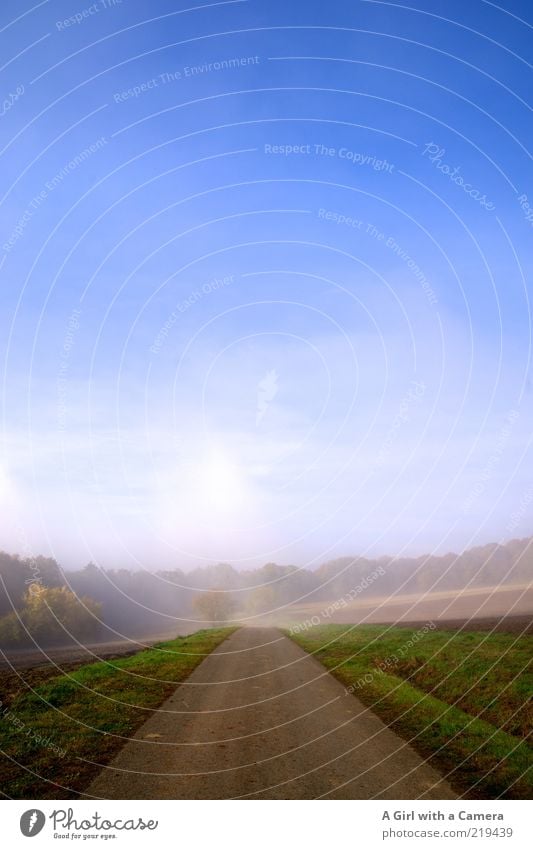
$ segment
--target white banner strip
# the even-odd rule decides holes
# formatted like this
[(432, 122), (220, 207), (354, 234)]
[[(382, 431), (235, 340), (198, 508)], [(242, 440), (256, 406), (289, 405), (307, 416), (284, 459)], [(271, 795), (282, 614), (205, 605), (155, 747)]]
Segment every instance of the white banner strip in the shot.
[(243, 801), (37, 801), (3, 801), (2, 806), (2, 845), (9, 847), (45, 847), (63, 845), (67, 840), (82, 845), (172, 848), (205, 849), (264, 849), (302, 847), (306, 849), (396, 847), (481, 847), (485, 846), (524, 849), (531, 847), (531, 803), (526, 801), (428, 801), (275, 801), (249, 800)]

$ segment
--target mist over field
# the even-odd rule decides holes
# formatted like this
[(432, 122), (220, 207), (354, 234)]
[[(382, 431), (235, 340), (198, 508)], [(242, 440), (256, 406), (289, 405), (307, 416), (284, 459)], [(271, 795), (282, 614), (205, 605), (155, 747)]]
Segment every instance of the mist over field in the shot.
[(270, 563), (256, 570), (238, 570), (226, 562), (187, 571), (178, 569), (153, 572), (106, 569), (91, 563), (79, 571), (63, 570), (54, 559), (41, 557), (29, 560), (0, 553), (0, 646), (13, 648), (47, 644), (143, 637), (153, 634), (187, 633), (207, 623), (215, 627), (231, 620), (249, 624), (316, 625), (325, 622), (392, 622), (434, 619), (474, 619), (482, 617), (510, 617), (533, 613), (533, 538), (526, 538), (503, 545), (491, 544), (457, 555), (371, 559), (343, 557), (322, 564), (314, 570)]

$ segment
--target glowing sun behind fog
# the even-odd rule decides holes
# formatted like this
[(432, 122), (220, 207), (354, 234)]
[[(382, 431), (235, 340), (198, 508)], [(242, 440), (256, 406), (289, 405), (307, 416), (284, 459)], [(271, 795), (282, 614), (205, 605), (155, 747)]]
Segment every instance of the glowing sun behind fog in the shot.
[(245, 500), (245, 477), (240, 467), (223, 451), (218, 449), (210, 451), (207, 457), (201, 463), (198, 472), (195, 489), (197, 498), (208, 508), (218, 513), (223, 513), (228, 516), (236, 514), (241, 508)]

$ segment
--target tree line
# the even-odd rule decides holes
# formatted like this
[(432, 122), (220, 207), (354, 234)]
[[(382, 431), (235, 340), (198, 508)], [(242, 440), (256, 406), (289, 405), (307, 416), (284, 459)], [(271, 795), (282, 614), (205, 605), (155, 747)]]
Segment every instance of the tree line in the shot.
[[(271, 563), (255, 570), (237, 570), (229, 564), (221, 563), (186, 571), (179, 569), (153, 571), (103, 568), (92, 563), (77, 571), (64, 570), (52, 557), (25, 558), (0, 551), (0, 646), (44, 645), (79, 640), (117, 639), (117, 636), (139, 637), (151, 634), (190, 631), (202, 621), (215, 624), (233, 617), (262, 615), (282, 609), (293, 603), (327, 602), (351, 593), (366, 582), (365, 596), (383, 597), (395, 592), (408, 593), (462, 589), (468, 584), (473, 587), (528, 583), (533, 573), (533, 537), (473, 548), (460, 555), (426, 556), (415, 558), (382, 558), (342, 557), (327, 562), (314, 569)], [(379, 568), (379, 580), (367, 581)]]

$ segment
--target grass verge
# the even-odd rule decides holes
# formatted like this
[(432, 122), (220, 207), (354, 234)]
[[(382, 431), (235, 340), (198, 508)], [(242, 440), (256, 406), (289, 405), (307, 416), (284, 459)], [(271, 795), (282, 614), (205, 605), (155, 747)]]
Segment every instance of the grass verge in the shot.
[(352, 693), (376, 713), (448, 778), (456, 790), (467, 798), (531, 798), (533, 786), (533, 753), (527, 741), (531, 733), (533, 681), (531, 675), (532, 637), (498, 633), (437, 631), (432, 627), (407, 629), (380, 625), (368, 626), (323, 625), (298, 633), (287, 631), (287, 635), (312, 654), (346, 686), (348, 695)]
[(156, 708), (160, 706), (205, 657), (236, 629), (224, 628), (199, 631), (189, 636), (161, 643), (127, 657), (84, 665), (71, 672), (50, 678), (37, 686), (16, 696), (10, 703), (0, 702), (0, 724), (1, 790), (4, 797), (20, 799), (57, 798), (66, 799), (77, 798), (100, 769), (92, 763), (107, 764)]

